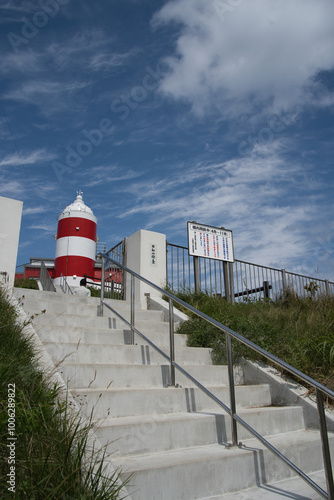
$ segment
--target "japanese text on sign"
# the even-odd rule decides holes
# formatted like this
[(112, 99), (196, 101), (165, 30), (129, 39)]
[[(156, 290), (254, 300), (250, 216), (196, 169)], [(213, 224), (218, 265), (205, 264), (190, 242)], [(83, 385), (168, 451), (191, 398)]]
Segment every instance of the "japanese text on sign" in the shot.
[(191, 255), (225, 261), (234, 262), (233, 242), (232, 231), (220, 228), (194, 223), (188, 222), (188, 241), (189, 255)]
[(151, 255), (150, 253), (151, 260), (151, 265), (157, 266), (157, 260), (156, 262), (157, 256), (157, 251), (156, 244), (151, 244)]

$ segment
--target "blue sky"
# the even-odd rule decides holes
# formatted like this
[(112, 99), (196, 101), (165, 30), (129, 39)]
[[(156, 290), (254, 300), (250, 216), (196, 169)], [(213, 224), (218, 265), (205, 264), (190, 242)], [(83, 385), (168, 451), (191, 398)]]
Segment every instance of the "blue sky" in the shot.
[(86, 203), (98, 217), (98, 237), (110, 247), (142, 228), (166, 234), (169, 242), (187, 245), (186, 221), (193, 220), (210, 225), (224, 226), (233, 231), (235, 258), (334, 280), (333, 202), (334, 62), (334, 3), (330, 0), (132, 0), (21, 0), (1, 0), (0, 5), (1, 18), (0, 149), (0, 195), (24, 201), (18, 264), (28, 262), (30, 256), (54, 257), (57, 217), (75, 198), (80, 188)]

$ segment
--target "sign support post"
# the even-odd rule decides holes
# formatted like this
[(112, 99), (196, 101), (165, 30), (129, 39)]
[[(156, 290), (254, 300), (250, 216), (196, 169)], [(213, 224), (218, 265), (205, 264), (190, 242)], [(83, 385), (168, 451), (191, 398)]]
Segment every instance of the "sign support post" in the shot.
[(224, 261), (223, 262), (223, 266), (224, 284), (225, 296), (226, 302), (230, 302), (230, 290), (229, 281), (228, 262)]
[(195, 289), (195, 293), (199, 292), (201, 287), (200, 286), (200, 281), (199, 262), (199, 258), (196, 256), (193, 257), (194, 267), (194, 279)]
[(196, 222), (187, 222), (188, 236), (188, 254), (194, 258), (194, 272), (195, 292), (200, 291), (200, 281), (201, 277), (199, 257), (222, 261), (223, 265), (224, 285), (226, 301), (234, 303), (233, 269), (232, 265), (234, 261), (234, 255), (232, 231), (228, 230), (223, 227), (217, 227), (200, 224)]

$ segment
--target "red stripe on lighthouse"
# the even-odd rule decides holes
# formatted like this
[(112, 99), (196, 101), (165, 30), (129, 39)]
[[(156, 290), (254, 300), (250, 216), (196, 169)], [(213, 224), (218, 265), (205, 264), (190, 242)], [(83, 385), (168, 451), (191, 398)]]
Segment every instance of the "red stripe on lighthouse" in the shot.
[(94, 271), (95, 261), (91, 259), (85, 257), (77, 256), (63, 256), (55, 259), (55, 269), (54, 278), (57, 278), (61, 276), (61, 274), (66, 277), (75, 275), (81, 277), (82, 277), (86, 274), (90, 276), (94, 276)]
[(72, 236), (78, 236), (87, 238), (96, 241), (96, 224), (95, 222), (85, 218), (73, 217), (62, 218), (58, 223), (57, 240), (63, 237)]

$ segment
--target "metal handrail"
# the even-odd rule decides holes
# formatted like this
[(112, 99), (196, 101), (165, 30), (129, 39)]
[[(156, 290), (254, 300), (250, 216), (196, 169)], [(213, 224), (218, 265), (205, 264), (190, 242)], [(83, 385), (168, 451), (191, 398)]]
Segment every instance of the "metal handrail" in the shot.
[[(233, 447), (237, 445), (237, 422), (245, 428), (267, 448), (292, 469), (318, 493), (324, 498), (334, 500), (334, 486), (330, 452), (324, 406), (323, 393), (334, 400), (334, 392), (318, 382), (234, 331), (188, 304), (182, 300), (126, 267), (118, 263), (123, 270), (131, 275), (131, 315), (130, 323), (104, 300), (104, 273), (102, 272), (100, 315), (103, 316), (103, 306), (107, 307), (131, 328), (132, 344), (134, 333), (138, 335), (170, 362), (170, 378), (172, 385), (175, 385), (175, 368), (182, 373), (229, 414), (231, 418), (232, 440)], [(326, 476), (327, 492), (325, 491), (278, 450), (241, 418), (236, 412), (236, 407), (234, 387), (233, 362), (231, 338), (236, 339), (301, 380), (314, 387), (316, 392), (316, 398), (320, 427), (324, 466)], [(174, 358), (173, 304), (175, 302), (179, 304), (225, 333), (226, 339), (230, 396), (230, 409), (227, 406), (177, 363)], [(165, 353), (134, 326), (135, 287), (134, 282), (135, 277), (169, 298), (170, 357)], [(106, 254), (99, 254), (102, 259), (102, 271), (105, 265), (105, 259), (117, 263)]]
[(49, 291), (56, 292), (56, 289), (50, 276), (43, 260), (41, 260), (40, 274), (39, 278), (42, 285), (43, 290)]
[(60, 287), (63, 292), (64, 293), (73, 294), (73, 292), (67, 281), (65, 276), (61, 273), (60, 278)]

